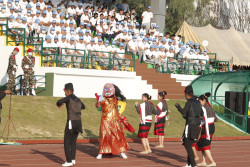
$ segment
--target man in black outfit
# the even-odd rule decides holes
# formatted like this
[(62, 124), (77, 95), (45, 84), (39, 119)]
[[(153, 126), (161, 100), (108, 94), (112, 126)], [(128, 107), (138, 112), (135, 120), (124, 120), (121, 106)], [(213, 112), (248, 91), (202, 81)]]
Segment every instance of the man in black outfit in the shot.
[(61, 166), (72, 166), (76, 164), (75, 158), (76, 150), (76, 143), (78, 135), (78, 133), (83, 133), (82, 129), (81, 114), (81, 109), (85, 109), (85, 105), (82, 103), (80, 99), (73, 94), (74, 93), (73, 84), (71, 83), (67, 83), (69, 84), (65, 84), (64, 92), (66, 97), (62, 99), (58, 100), (56, 105), (57, 105), (59, 109), (64, 104), (62, 103), (66, 103), (67, 113), (67, 121), (65, 129), (64, 142), (64, 149), (66, 158), (66, 162)]
[(1, 116), (2, 102), (1, 104), (2, 99), (4, 99), (6, 95), (6, 94), (10, 94), (13, 93), (9, 90), (4, 90), (6, 91), (0, 92), (0, 125), (1, 123)]
[(194, 157), (194, 153), (192, 149), (192, 144), (196, 142), (199, 136), (200, 130), (201, 118), (203, 115), (202, 107), (200, 103), (197, 99), (198, 98), (193, 95), (193, 89), (190, 85), (185, 88), (185, 96), (187, 100), (187, 101), (184, 108), (181, 107), (180, 104), (176, 103), (175, 105), (179, 112), (183, 115), (184, 119), (186, 119), (186, 123), (184, 132), (183, 137), (184, 146), (188, 154), (187, 163), (186, 167), (195, 167), (196, 165), (195, 159)]

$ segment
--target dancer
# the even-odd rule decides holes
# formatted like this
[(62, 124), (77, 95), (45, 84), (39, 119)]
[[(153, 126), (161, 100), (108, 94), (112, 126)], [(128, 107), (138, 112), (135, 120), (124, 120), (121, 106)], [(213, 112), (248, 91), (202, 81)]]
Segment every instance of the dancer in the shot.
[(0, 125), (1, 123), (1, 115), (2, 105), (1, 101), (5, 98), (6, 94), (10, 94), (13, 93), (9, 90), (4, 90), (6, 91), (0, 92)]
[(158, 135), (159, 141), (159, 145), (155, 147), (158, 148), (164, 148), (164, 144), (163, 146), (164, 140), (164, 132), (166, 117), (168, 113), (168, 107), (167, 103), (165, 99), (165, 97), (167, 94), (167, 92), (165, 91), (158, 93), (158, 100), (161, 101), (157, 104), (156, 108), (157, 106), (155, 113), (155, 120), (154, 135)]
[[(215, 131), (215, 127), (214, 122), (217, 122), (218, 120), (213, 109), (209, 103), (208, 102), (208, 96), (209, 98), (211, 94), (209, 93), (204, 94), (206, 95), (201, 95), (199, 98), (200, 103), (201, 103), (204, 114), (204, 115), (201, 125), (202, 123), (202, 127), (201, 136), (196, 146), (196, 148), (198, 151), (202, 151), (203, 158), (201, 163), (197, 164), (197, 166), (214, 166), (212, 167), (216, 166), (216, 164), (211, 154), (210, 147), (213, 135)], [(205, 156), (207, 156), (211, 163), (208, 165), (206, 163)]]
[(179, 112), (183, 115), (186, 120), (185, 129), (183, 134), (183, 138), (184, 146), (186, 150), (188, 155), (187, 159), (187, 163), (186, 167), (190, 166), (191, 164), (191, 167), (195, 167), (196, 165), (195, 159), (194, 157), (194, 153), (192, 148), (192, 144), (197, 141), (200, 131), (200, 125), (201, 121), (200, 117), (204, 116), (203, 115), (203, 113), (200, 102), (197, 99), (193, 94), (193, 89), (190, 85), (185, 88), (185, 96), (187, 100), (187, 101), (184, 108), (181, 107), (180, 104), (176, 103), (175, 105)]
[(99, 153), (96, 159), (102, 159), (102, 155), (105, 154), (111, 154), (113, 155), (120, 154), (122, 158), (127, 159), (127, 157), (125, 153), (129, 148), (122, 126), (120, 122), (121, 116), (118, 111), (118, 100), (125, 101), (126, 99), (118, 87), (110, 83), (108, 83), (104, 85), (103, 94), (103, 100), (96, 103), (96, 107), (99, 108), (101, 105), (102, 111), (102, 116), (100, 128)]
[(66, 158), (66, 162), (61, 166), (69, 167), (67, 166), (72, 166), (76, 164), (75, 158), (76, 154), (76, 143), (78, 135), (78, 133), (83, 133), (82, 129), (81, 114), (81, 109), (85, 109), (85, 105), (82, 103), (80, 99), (73, 94), (74, 92), (73, 84), (68, 82), (65, 86), (64, 90), (65, 94), (66, 97), (57, 101), (57, 105), (60, 109), (64, 103), (66, 103), (67, 113), (67, 121), (65, 129), (64, 140), (64, 149)]
[(139, 131), (137, 136), (142, 139), (141, 140), (144, 148), (144, 151), (140, 152), (142, 154), (148, 154), (152, 152), (150, 148), (148, 139), (147, 139), (149, 131), (151, 127), (152, 121), (152, 114), (155, 113), (154, 105), (148, 100), (151, 100), (151, 96), (146, 93), (145, 92), (142, 96), (142, 99), (143, 103), (139, 105), (139, 103), (137, 102), (135, 102), (135, 106), (138, 113), (141, 117), (141, 121), (139, 127)]

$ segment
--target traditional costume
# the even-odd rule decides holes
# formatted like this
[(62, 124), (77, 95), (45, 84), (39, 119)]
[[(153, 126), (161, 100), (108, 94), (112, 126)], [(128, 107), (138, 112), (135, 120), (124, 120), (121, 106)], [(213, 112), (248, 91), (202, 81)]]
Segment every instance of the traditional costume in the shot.
[(166, 101), (165, 99), (163, 100), (157, 104), (155, 114), (155, 120), (154, 135), (163, 136), (164, 136), (164, 132), (166, 117), (168, 113), (168, 106)]
[(149, 101), (145, 101), (145, 102), (139, 105), (136, 105), (136, 109), (141, 118), (140, 121), (139, 127), (139, 131), (137, 136), (140, 138), (147, 138), (148, 136), (149, 131), (151, 127), (152, 121), (152, 114), (155, 113), (154, 104)]
[(214, 122), (217, 122), (218, 118), (216, 117), (215, 112), (211, 106), (210, 107), (209, 103), (206, 103), (202, 108), (204, 114), (203, 119), (201, 122), (201, 126), (202, 130), (201, 131), (201, 135), (199, 140), (196, 146), (196, 148), (199, 152), (200, 151), (210, 150), (210, 147), (213, 135), (215, 131), (215, 127)]
[[(118, 100), (115, 96), (115, 89), (113, 84), (105, 84), (103, 92), (103, 96), (104, 98), (100, 103), (99, 101), (99, 106), (101, 106), (102, 110), (102, 115), (100, 129), (99, 151), (100, 152), (98, 156), (102, 154), (110, 154), (114, 155), (123, 153), (129, 149), (129, 146), (126, 140), (125, 134), (124, 134), (122, 126), (120, 122), (120, 115), (118, 111)], [(101, 157), (99, 158), (96, 159), (101, 159)]]

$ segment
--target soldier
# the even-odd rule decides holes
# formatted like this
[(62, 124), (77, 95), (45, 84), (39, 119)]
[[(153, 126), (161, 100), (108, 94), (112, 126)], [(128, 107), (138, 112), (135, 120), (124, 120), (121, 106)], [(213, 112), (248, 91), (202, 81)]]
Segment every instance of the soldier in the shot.
[(32, 49), (30, 48), (27, 50), (28, 56), (25, 56), (22, 61), (22, 68), (24, 72), (24, 76), (23, 89), (23, 95), (27, 95), (27, 85), (29, 82), (29, 94), (33, 96), (32, 89), (33, 83), (33, 79), (34, 71), (33, 69), (35, 65), (35, 57), (32, 56)]
[(9, 76), (9, 78), (7, 86), (7, 90), (11, 90), (13, 93), (15, 90), (15, 80), (17, 68), (16, 59), (15, 55), (16, 56), (18, 54), (19, 50), (20, 49), (16, 47), (16, 49), (15, 47), (9, 58), (9, 62), (7, 72)]

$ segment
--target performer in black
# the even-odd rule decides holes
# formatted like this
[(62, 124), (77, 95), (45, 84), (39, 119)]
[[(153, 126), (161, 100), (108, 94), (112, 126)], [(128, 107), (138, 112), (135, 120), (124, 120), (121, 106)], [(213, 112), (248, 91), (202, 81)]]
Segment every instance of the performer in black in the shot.
[(200, 131), (201, 117), (203, 117), (203, 113), (201, 104), (200, 103), (197, 98), (193, 94), (193, 89), (190, 85), (185, 88), (185, 96), (187, 100), (187, 101), (184, 108), (181, 107), (180, 104), (176, 103), (175, 105), (178, 110), (183, 116), (186, 120), (185, 131), (184, 129), (183, 138), (184, 146), (186, 150), (188, 155), (187, 160), (187, 166), (195, 167), (196, 165), (195, 159), (194, 157), (194, 153), (192, 149), (192, 144), (197, 141)]
[(76, 164), (75, 158), (76, 150), (76, 143), (78, 135), (78, 132), (83, 133), (82, 129), (81, 114), (81, 109), (85, 109), (85, 105), (82, 103), (80, 99), (73, 94), (74, 93), (73, 84), (71, 83), (67, 83), (69, 84), (65, 84), (64, 92), (66, 97), (62, 99), (58, 100), (56, 105), (57, 105), (59, 109), (64, 104), (62, 103), (66, 103), (67, 113), (67, 121), (65, 129), (64, 142), (64, 149), (66, 158), (66, 162), (61, 166), (72, 166)]

